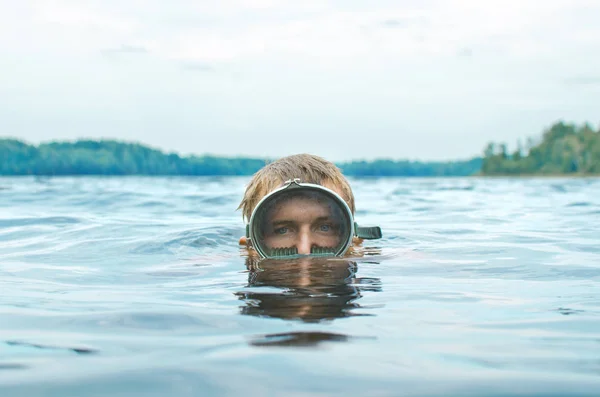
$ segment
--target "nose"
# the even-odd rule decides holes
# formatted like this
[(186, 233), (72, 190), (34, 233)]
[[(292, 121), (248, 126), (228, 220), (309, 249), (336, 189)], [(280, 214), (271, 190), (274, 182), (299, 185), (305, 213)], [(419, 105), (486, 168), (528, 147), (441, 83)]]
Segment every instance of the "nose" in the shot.
[(313, 242), (312, 236), (309, 230), (302, 229), (299, 234), (296, 246), (299, 254), (304, 255), (310, 255)]

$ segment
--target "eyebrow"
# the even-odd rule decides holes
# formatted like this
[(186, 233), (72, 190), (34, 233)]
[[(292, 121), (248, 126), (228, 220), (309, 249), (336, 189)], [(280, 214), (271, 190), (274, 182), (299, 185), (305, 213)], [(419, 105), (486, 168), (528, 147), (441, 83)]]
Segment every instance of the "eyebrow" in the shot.
[(278, 220), (276, 221), (271, 223), (271, 224), (273, 227), (289, 225), (293, 225), (297, 222), (290, 220)]
[[(290, 220), (285, 219), (281, 220), (277, 220), (271, 223), (272, 227), (290, 225), (294, 225), (298, 222), (294, 220)], [(323, 216), (315, 219), (312, 223), (327, 221), (331, 220), (331, 216)]]
[(331, 220), (331, 217), (329, 216), (322, 216), (324, 217), (320, 217), (316, 218), (314, 222), (319, 222)]

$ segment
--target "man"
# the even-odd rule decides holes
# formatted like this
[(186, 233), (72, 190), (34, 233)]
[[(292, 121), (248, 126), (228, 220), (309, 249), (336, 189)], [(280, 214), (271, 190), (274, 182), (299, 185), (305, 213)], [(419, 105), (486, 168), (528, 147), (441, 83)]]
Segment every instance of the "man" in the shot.
[(340, 256), (351, 255), (353, 248), (359, 246), (364, 238), (381, 238), (381, 231), (379, 227), (367, 228), (358, 227), (354, 221), (355, 206), (353, 192), (347, 180), (334, 164), (318, 156), (307, 154), (300, 154), (282, 158), (265, 166), (255, 174), (247, 187), (243, 198), (239, 206), (247, 223), (247, 236), (240, 238), (240, 244), (248, 248), (250, 256), (258, 256), (262, 258), (281, 258), (299, 256)]

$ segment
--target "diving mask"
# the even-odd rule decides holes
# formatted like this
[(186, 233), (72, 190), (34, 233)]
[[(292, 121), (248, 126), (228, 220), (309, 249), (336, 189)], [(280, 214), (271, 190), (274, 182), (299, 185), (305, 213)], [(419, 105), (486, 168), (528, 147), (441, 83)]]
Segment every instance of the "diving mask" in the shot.
[(358, 227), (347, 203), (335, 192), (320, 185), (305, 183), (301, 183), (299, 179), (289, 181), (263, 198), (256, 206), (246, 227), (246, 235), (252, 246), (262, 258), (290, 258), (304, 256), (332, 257), (343, 256), (352, 243), (353, 237), (365, 239), (380, 239), (382, 235), (380, 227)]

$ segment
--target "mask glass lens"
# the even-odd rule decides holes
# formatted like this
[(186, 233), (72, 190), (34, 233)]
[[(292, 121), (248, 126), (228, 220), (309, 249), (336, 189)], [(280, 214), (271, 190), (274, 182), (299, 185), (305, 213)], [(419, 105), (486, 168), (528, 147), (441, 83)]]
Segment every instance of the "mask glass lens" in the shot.
[(351, 225), (352, 220), (347, 208), (337, 197), (325, 191), (306, 187), (281, 191), (266, 199), (256, 210), (251, 227), (253, 236), (253, 244), (267, 257), (283, 257), (297, 255), (332, 256), (342, 254), (352, 237)]

